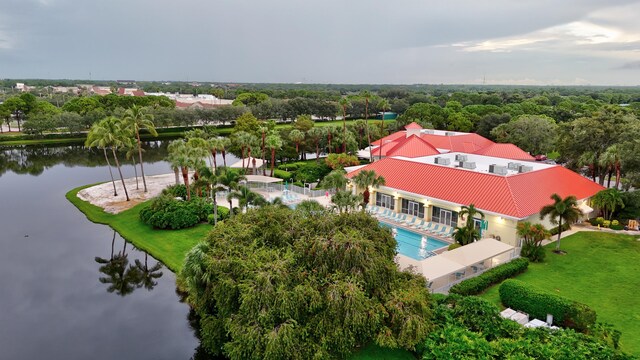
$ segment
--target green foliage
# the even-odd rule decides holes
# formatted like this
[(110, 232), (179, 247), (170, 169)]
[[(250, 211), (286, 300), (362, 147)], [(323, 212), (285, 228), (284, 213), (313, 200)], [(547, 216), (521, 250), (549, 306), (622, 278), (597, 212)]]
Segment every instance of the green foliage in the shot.
[(609, 228), (611, 224), (611, 221), (609, 220), (604, 220), (602, 226), (606, 228)]
[(272, 176), (282, 179), (287, 180), (287, 181), (292, 178), (293, 173), (291, 172), (286, 171), (278, 169), (275, 169), (274, 171), (274, 175)]
[(162, 194), (164, 195), (168, 195), (174, 197), (179, 197), (183, 199), (186, 199), (187, 195), (187, 190), (185, 185), (181, 184), (175, 184), (177, 185), (172, 185), (162, 190)]
[(589, 327), (594, 325), (596, 321), (596, 313), (586, 305), (565, 298), (551, 293), (546, 292), (524, 282), (518, 280), (510, 279), (502, 283), (499, 290), (501, 300), (504, 305), (513, 309), (526, 312), (532, 317), (545, 320), (548, 313), (554, 315), (554, 322), (581, 332), (587, 331)]
[(203, 221), (208, 220), (208, 215), (213, 212), (213, 205), (204, 199), (200, 198), (194, 198), (189, 201), (185, 201), (177, 200), (170, 196), (162, 195), (152, 200), (151, 205), (140, 212), (140, 219), (145, 223), (160, 229), (180, 229), (194, 226)]
[(619, 221), (617, 220), (612, 220), (611, 222), (611, 226), (616, 226), (620, 225)]
[[(558, 226), (551, 228), (549, 231), (550, 235), (557, 235), (559, 231), (559, 227)], [(563, 223), (561, 227), (562, 227), (562, 231), (570, 230), (571, 228), (570, 224), (568, 223)]]
[(188, 300), (200, 316), (202, 344), (213, 354), (223, 354), (232, 359), (260, 358), (271, 359), (343, 358), (357, 347), (373, 342), (384, 347), (412, 349), (428, 333), (430, 312), (429, 297), (424, 278), (408, 273), (398, 271), (394, 262), (396, 244), (389, 231), (379, 227), (376, 220), (364, 213), (308, 215), (283, 207), (268, 206), (236, 216), (219, 224), (212, 231), (208, 239), (190, 251), (179, 277), (188, 292)]
[(325, 163), (332, 169), (342, 169), (345, 167), (358, 165), (361, 163), (356, 156), (350, 155), (343, 153), (335, 154), (337, 153), (329, 154), (325, 160)]
[(522, 273), (527, 270), (530, 261), (526, 258), (522, 257), (500, 265), (488, 270), (480, 275), (463, 281), (451, 287), (450, 293), (462, 295), (476, 295), (481, 293), (491, 286), (499, 283), (506, 279), (514, 277)]
[(615, 333), (606, 329), (607, 336), (590, 336), (570, 330), (550, 331), (546, 329), (533, 329), (525, 328), (513, 321), (502, 318), (496, 306), (482, 299), (473, 296), (463, 297), (453, 295), (448, 297), (439, 296), (434, 310), (435, 318), (435, 326), (418, 350), (422, 359), (532, 359), (574, 359), (579, 360), (604, 359), (632, 359), (633, 357), (616, 350), (612, 343)]
[(454, 243), (450, 245), (449, 244), (448, 251), (450, 251), (456, 249), (462, 246), (460, 243)]
[[(221, 221), (226, 219), (229, 218), (229, 208), (218, 205), (217, 210), (217, 212), (218, 216), (217, 221)], [(208, 214), (207, 217), (207, 222), (212, 225), (216, 225), (214, 220), (215, 218), (214, 214)]]
[(311, 162), (307, 162), (299, 167), (295, 172), (294, 179), (297, 181), (310, 183), (311, 182), (316, 182), (320, 179), (324, 178), (332, 169), (324, 163)]
[(543, 247), (534, 243), (524, 242), (521, 249), (520, 256), (528, 259), (532, 262), (543, 262), (546, 256), (546, 251)]
[(508, 123), (502, 124), (493, 129), (491, 132), (498, 142), (511, 143), (532, 154), (546, 154), (554, 149), (557, 126), (555, 120), (549, 117), (542, 115), (522, 115), (513, 120)]

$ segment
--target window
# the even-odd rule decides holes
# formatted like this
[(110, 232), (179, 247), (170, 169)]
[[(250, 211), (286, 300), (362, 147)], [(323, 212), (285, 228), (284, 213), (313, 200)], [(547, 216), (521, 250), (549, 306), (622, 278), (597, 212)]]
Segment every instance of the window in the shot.
[(453, 211), (444, 209), (434, 206), (432, 212), (432, 222), (434, 222), (443, 224), (454, 227), (457, 226), (458, 218), (458, 212)]
[(421, 217), (419, 218), (424, 218), (424, 206), (423, 204), (418, 202), (405, 199), (402, 199), (402, 207), (401, 212), (409, 215), (416, 216)]
[(376, 194), (376, 206), (378, 206), (394, 210), (394, 200), (392, 196), (378, 192)]

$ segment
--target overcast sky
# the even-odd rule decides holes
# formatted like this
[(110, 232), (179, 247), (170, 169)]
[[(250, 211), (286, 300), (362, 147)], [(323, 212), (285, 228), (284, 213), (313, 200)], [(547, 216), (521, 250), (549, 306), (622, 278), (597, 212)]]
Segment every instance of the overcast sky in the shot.
[(0, 0), (0, 78), (53, 78), (92, 79), (187, 80), (235, 82), (380, 83), (440, 83), (493, 84), (640, 85), (640, 1), (606, 0), (456, 0), (436, 1), (414, 0), (42, 0)]

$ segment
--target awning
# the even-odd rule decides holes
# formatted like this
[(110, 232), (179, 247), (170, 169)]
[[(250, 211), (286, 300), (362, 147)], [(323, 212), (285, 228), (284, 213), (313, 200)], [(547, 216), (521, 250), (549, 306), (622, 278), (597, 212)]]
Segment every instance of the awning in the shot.
[[(248, 157), (250, 158), (245, 158), (244, 161), (245, 168), (253, 168), (253, 162), (254, 158), (252, 157)], [(243, 164), (243, 160), (242, 159), (237, 162), (229, 166), (231, 168), (242, 168)], [(256, 163), (256, 167), (258, 168), (262, 167), (263, 163), (262, 159), (255, 158)]]
[(453, 273), (463, 270), (466, 266), (460, 264), (445, 257), (440, 255), (434, 256), (421, 261), (422, 273), (430, 282), (434, 280)]
[(582, 212), (583, 215), (587, 215), (594, 211), (594, 209), (590, 207), (585, 203), (581, 203), (583, 204), (578, 205), (578, 209)]
[(494, 239), (487, 238), (458, 248), (450, 251), (445, 252), (437, 257), (444, 257), (465, 267), (473, 265), (494, 257), (508, 252), (514, 250), (513, 246), (507, 244)]
[(260, 175), (245, 175), (246, 180), (247, 182), (268, 183), (272, 183), (281, 182), (284, 180), (283, 179), (272, 177)]

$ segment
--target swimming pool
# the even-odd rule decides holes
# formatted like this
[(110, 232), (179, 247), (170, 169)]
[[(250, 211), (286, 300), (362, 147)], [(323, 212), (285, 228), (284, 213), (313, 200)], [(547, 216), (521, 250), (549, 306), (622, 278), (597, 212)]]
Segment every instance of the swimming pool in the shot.
[[(397, 233), (395, 237), (397, 244), (397, 251), (401, 254), (417, 260), (422, 260), (434, 255), (433, 251), (449, 245), (449, 243), (430, 237), (398, 227), (396, 227)], [(394, 226), (383, 222), (379, 222), (381, 226), (391, 228)]]

